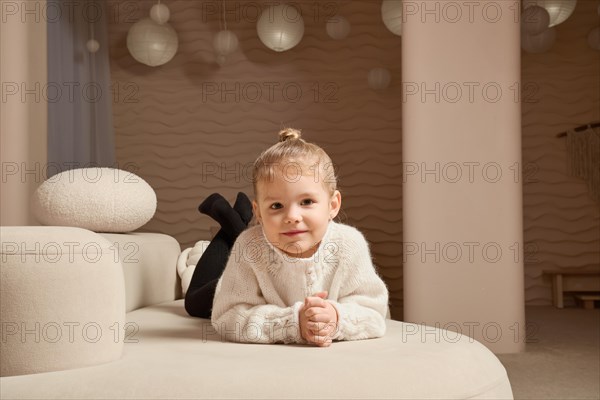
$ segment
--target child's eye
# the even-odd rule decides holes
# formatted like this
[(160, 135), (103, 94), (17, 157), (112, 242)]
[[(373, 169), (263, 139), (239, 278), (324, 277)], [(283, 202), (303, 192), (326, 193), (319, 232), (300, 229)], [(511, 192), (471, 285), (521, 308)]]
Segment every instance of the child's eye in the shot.
[(310, 205), (314, 204), (314, 201), (311, 199), (304, 199), (303, 201), (302, 199), (301, 205)]
[(277, 203), (273, 203), (269, 208), (275, 210), (275, 209), (279, 209), (283, 207), (281, 203), (275, 202)]

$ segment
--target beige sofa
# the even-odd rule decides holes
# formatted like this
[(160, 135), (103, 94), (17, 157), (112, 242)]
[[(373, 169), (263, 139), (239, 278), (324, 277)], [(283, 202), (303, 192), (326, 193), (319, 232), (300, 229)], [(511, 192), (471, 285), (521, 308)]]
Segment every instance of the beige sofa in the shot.
[(228, 342), (216, 334), (209, 321), (188, 316), (184, 310), (176, 264), (180, 251), (178, 243), (171, 236), (150, 233), (98, 234), (84, 229), (65, 227), (2, 227), (1, 314), (2, 323), (0, 397), (4, 399), (31, 398), (124, 399), (137, 398), (300, 398), (513, 399), (505, 368), (486, 347), (468, 337), (434, 328), (388, 320), (387, 334), (381, 339), (335, 343), (329, 348), (288, 345), (257, 345)]

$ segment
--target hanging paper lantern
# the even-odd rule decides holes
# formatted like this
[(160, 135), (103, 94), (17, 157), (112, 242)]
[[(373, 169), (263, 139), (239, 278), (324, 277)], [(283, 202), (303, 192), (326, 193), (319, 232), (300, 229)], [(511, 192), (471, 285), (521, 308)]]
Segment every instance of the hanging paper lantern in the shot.
[(226, 30), (220, 30), (215, 36), (213, 40), (213, 46), (217, 54), (226, 56), (236, 51), (238, 44), (238, 39), (236, 35), (232, 31)]
[(169, 9), (166, 5), (159, 3), (153, 6), (150, 11), (150, 16), (152, 20), (161, 25), (169, 21), (170, 15), (170, 11)]
[(177, 51), (178, 45), (178, 38), (175, 30), (168, 24), (159, 24), (151, 19), (147, 18), (139, 21), (131, 27), (127, 36), (127, 46), (130, 53), (134, 58), (141, 63), (151, 66), (157, 66), (165, 64), (173, 58)]
[(536, 35), (532, 35), (524, 34), (521, 35), (521, 45), (522, 49), (528, 53), (536, 54), (543, 53), (547, 51), (552, 47), (555, 42), (556, 38), (556, 28), (549, 28), (540, 34)]
[(552, 27), (565, 21), (573, 12), (576, 6), (577, 0), (523, 0), (522, 2), (524, 11), (529, 7), (536, 5), (543, 7), (548, 11), (550, 18), (549, 27)]
[(213, 46), (217, 55), (217, 63), (220, 65), (224, 65), (227, 56), (232, 53), (236, 51), (239, 42), (237, 36), (232, 31), (226, 30), (220, 30), (215, 36), (213, 40)]
[(98, 41), (94, 39), (91, 39), (86, 42), (86, 46), (87, 50), (91, 53), (96, 53), (99, 49), (100, 45)]
[(588, 44), (592, 49), (599, 50), (600, 52), (600, 27), (596, 27), (589, 32), (587, 38)]
[(279, 5), (268, 7), (262, 13), (257, 22), (257, 31), (259, 38), (265, 46), (277, 52), (287, 51), (297, 45), (302, 39), (304, 32), (304, 22), (300, 11), (292, 5), (280, 4)]
[(381, 11), (382, 17), (384, 24), (392, 33), (396, 35), (401, 36), (402, 28), (402, 0), (385, 0), (382, 2)]
[(521, 18), (521, 25), (525, 33), (531, 35), (535, 35), (539, 34), (548, 29), (550, 20), (550, 16), (548, 12), (545, 8), (536, 5), (526, 8), (523, 12)]
[(390, 85), (391, 81), (391, 74), (389, 70), (384, 68), (372, 68), (368, 73), (367, 79), (369, 87), (375, 90), (381, 90), (386, 89)]
[(328, 35), (332, 38), (336, 40), (340, 40), (346, 38), (349, 34), (351, 29), (349, 21), (344, 17), (340, 15), (336, 15), (326, 20), (326, 30)]

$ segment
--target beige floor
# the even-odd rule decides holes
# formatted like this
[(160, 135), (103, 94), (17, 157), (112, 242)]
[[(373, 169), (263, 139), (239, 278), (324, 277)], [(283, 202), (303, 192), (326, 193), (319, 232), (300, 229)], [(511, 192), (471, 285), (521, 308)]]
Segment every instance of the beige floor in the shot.
[(553, 307), (543, 307), (527, 307), (526, 312), (528, 339), (526, 352), (521, 354), (499, 355), (499, 358), (506, 368), (511, 382), (515, 399), (554, 399), (558, 400), (577, 399), (600, 399), (600, 309), (586, 310), (575, 308), (557, 309)]

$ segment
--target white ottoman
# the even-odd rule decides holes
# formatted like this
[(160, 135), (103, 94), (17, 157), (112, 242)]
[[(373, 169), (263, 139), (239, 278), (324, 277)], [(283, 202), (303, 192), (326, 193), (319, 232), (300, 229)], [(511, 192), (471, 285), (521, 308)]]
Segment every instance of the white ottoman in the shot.
[(111, 246), (109, 241), (95, 233), (84, 229), (68, 227), (1, 227), (0, 309), (1, 329), (0, 354), (0, 377), (70, 369), (100, 364), (119, 359), (122, 355), (125, 321), (125, 294), (122, 265)]

